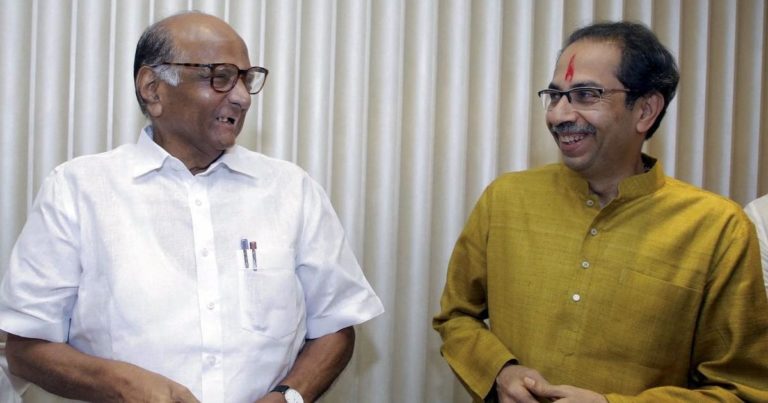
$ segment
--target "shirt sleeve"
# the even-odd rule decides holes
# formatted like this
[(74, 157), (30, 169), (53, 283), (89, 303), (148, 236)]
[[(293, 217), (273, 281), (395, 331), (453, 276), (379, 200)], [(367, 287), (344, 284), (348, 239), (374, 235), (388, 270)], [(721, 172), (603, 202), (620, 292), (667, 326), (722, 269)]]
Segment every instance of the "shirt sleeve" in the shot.
[(716, 260), (710, 272), (695, 334), (689, 389), (677, 387), (659, 387), (646, 390), (636, 396), (626, 396), (615, 394), (605, 395), (610, 402), (630, 402), (634, 403), (668, 401), (702, 402), (731, 401), (736, 396), (742, 401), (768, 401), (768, 338), (766, 334), (768, 327), (768, 301), (762, 285), (757, 239), (744, 216), (732, 219), (731, 228), (724, 229), (719, 248), (715, 252)]
[(73, 199), (73, 194), (61, 170), (56, 168), (44, 181), (21, 233), (12, 251), (9, 266), (0, 285), (0, 329), (23, 337), (36, 338), (62, 343), (67, 340), (72, 308), (76, 298), (80, 276), (79, 251), (79, 233)]
[(515, 357), (507, 348), (489, 329), (485, 321), (488, 317), (486, 261), (486, 251), (489, 223), (489, 213), (488, 200), (490, 191), (486, 190), (472, 212), (454, 248), (449, 264), (445, 286), (441, 299), (441, 311), (433, 320), (433, 328), (439, 332), (443, 342), (441, 353), (449, 365), (476, 401), (482, 401), (491, 391), (498, 373), (507, 362), (514, 361)]
[(305, 295), (307, 311), (307, 337), (313, 339), (335, 332), (343, 328), (362, 323), (383, 313), (384, 309), (380, 300), (367, 281), (346, 239), (343, 228), (327, 196), (319, 184), (305, 175), (303, 186), (303, 226), (298, 245), (297, 254), (298, 258), (297, 273)]

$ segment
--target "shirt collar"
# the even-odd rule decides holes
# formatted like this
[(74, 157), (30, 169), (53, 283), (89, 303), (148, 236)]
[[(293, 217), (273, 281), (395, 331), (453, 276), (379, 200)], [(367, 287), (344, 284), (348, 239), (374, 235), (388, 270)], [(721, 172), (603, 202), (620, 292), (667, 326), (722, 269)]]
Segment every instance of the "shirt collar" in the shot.
[[(154, 142), (152, 126), (148, 125), (142, 131), (137, 142), (135, 160), (132, 170), (133, 177), (139, 177), (152, 171), (159, 170), (168, 160), (174, 160), (178, 162), (180, 167), (184, 166), (180, 161), (171, 155), (164, 149)], [(238, 172), (256, 178), (262, 177), (269, 168), (267, 164), (260, 158), (248, 158), (249, 151), (238, 144), (230, 148), (203, 173), (200, 175), (206, 175), (223, 166), (233, 171)]]
[(215, 162), (211, 166), (207, 172), (213, 170), (219, 165), (225, 166), (232, 171), (244, 174), (254, 178), (269, 176), (267, 172), (269, 167), (262, 158), (249, 158), (249, 154), (256, 154), (241, 146), (236, 145), (226, 150), (224, 154)]
[(136, 147), (135, 160), (132, 169), (132, 176), (136, 178), (152, 171), (159, 170), (162, 166), (167, 158), (171, 157), (169, 153), (153, 141), (153, 134), (152, 127), (148, 124), (142, 131), (137, 142)]

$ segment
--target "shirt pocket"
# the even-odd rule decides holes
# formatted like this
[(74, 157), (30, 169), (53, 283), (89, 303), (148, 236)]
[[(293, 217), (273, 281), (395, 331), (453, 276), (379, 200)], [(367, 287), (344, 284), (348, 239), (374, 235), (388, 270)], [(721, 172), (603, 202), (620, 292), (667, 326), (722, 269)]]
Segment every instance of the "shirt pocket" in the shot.
[(240, 263), (238, 271), (239, 301), (239, 321), (242, 328), (248, 331), (257, 333), (273, 339), (280, 339), (294, 335), (300, 322), (300, 304), (303, 299), (300, 292), (295, 270), (293, 250), (288, 248), (265, 247), (257, 249), (257, 266), (253, 268), (251, 250), (247, 251), (248, 267), (245, 268), (243, 250), (237, 250), (237, 256)]

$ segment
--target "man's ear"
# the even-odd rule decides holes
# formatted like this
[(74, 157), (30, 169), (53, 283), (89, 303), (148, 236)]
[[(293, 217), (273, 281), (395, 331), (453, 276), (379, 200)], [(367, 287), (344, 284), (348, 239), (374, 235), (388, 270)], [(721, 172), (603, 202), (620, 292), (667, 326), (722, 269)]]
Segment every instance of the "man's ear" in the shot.
[(150, 117), (155, 117), (160, 115), (162, 111), (162, 105), (160, 101), (160, 95), (158, 89), (160, 81), (154, 71), (148, 66), (142, 66), (138, 72), (136, 80), (136, 85), (139, 95), (145, 104), (147, 112)]
[(651, 92), (653, 93), (640, 98), (635, 102), (639, 103), (640, 111), (639, 109), (640, 116), (636, 126), (637, 131), (640, 133), (647, 133), (656, 120), (664, 106), (664, 100), (662, 95), (658, 92)]

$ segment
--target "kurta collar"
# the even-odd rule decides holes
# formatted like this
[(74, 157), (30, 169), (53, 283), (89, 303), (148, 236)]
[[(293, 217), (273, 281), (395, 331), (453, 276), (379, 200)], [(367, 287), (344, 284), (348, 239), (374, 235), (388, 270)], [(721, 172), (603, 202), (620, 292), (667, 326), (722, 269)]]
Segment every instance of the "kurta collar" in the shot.
[(654, 192), (663, 186), (665, 179), (663, 168), (658, 160), (645, 154), (642, 155), (644, 164), (652, 167), (649, 171), (642, 174), (632, 176), (625, 179), (619, 184), (619, 193), (616, 199), (623, 200), (634, 199)]
[[(642, 159), (646, 166), (651, 166), (650, 171), (640, 174), (631, 176), (621, 181), (619, 185), (619, 192), (615, 200), (620, 201), (624, 201), (633, 199), (650, 194), (662, 187), (665, 181), (665, 174), (661, 162), (656, 159), (645, 154), (642, 154)], [(567, 186), (577, 193), (583, 194), (586, 199), (590, 196), (590, 192), (588, 183), (581, 175), (561, 163), (561, 169)]]

